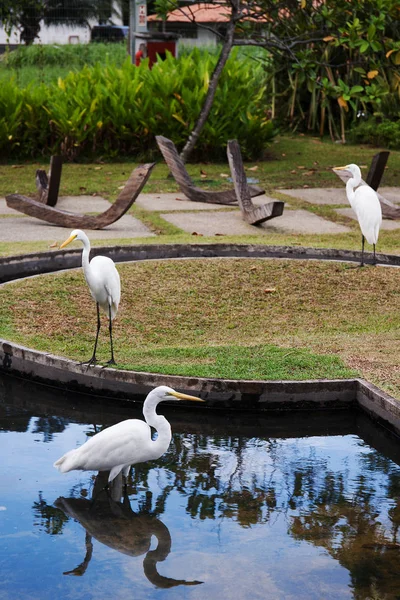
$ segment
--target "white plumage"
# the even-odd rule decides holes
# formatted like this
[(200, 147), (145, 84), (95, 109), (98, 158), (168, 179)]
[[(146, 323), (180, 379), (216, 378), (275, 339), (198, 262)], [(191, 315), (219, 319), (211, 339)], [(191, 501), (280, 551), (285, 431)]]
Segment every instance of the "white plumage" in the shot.
[(376, 260), (376, 246), (382, 221), (382, 212), (380, 202), (377, 194), (371, 187), (366, 184), (362, 183), (361, 172), (359, 167), (355, 164), (350, 164), (343, 167), (335, 167), (336, 170), (348, 170), (353, 176), (346, 182), (346, 192), (348, 200), (357, 217), (362, 234), (362, 254), (361, 267), (364, 263), (364, 242), (365, 238), (369, 244), (373, 245), (374, 257), (374, 263)]
[[(167, 400), (187, 400), (203, 402), (200, 398), (180, 393), (167, 386), (159, 386), (149, 393), (143, 405), (143, 413), (146, 420), (133, 419), (125, 420), (98, 433), (87, 441), (80, 447), (68, 452), (53, 464), (62, 474), (74, 470), (85, 470), (106, 471), (110, 470), (109, 481), (110, 483), (121, 471), (126, 478), (131, 465), (160, 458), (168, 449), (172, 436), (170, 424), (165, 417), (157, 414), (156, 409), (159, 402)], [(157, 430), (157, 439), (152, 439), (151, 426)]]
[(115, 364), (113, 348), (112, 329), (112, 322), (117, 313), (121, 295), (121, 287), (119, 274), (113, 261), (109, 257), (101, 256), (96, 256), (89, 262), (90, 248), (90, 242), (87, 236), (83, 231), (77, 229), (72, 231), (68, 239), (61, 244), (60, 249), (65, 247), (74, 240), (79, 240), (83, 243), (82, 264), (85, 278), (97, 307), (97, 331), (95, 344), (92, 358), (86, 363), (91, 364), (96, 364), (96, 354), (100, 325), (100, 319), (99, 308), (101, 308), (109, 318), (109, 330), (111, 350), (111, 360), (106, 364)]

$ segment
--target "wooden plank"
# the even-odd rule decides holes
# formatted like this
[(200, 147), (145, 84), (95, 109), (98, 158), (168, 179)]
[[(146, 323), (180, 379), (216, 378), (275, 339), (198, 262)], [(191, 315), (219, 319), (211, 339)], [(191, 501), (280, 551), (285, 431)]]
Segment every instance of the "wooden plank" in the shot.
[(65, 211), (44, 204), (38, 201), (19, 194), (13, 194), (6, 196), (6, 202), (9, 207), (25, 214), (59, 226), (70, 228), (93, 229), (101, 229), (113, 223), (122, 217), (132, 205), (148, 180), (155, 163), (148, 163), (137, 167), (132, 173), (123, 189), (114, 203), (106, 211), (95, 216), (78, 214)]
[(229, 140), (227, 147), (227, 154), (235, 189), (237, 199), (242, 212), (243, 219), (250, 224), (257, 225), (276, 217), (282, 215), (284, 207), (284, 202), (277, 201), (268, 203), (261, 206), (254, 206), (251, 197), (244, 168), (239, 143), (235, 140)]
[[(182, 192), (190, 200), (196, 202), (204, 202), (220, 204), (233, 204), (237, 202), (235, 190), (217, 191), (213, 191), (203, 190), (195, 185), (187, 171), (185, 165), (181, 159), (177, 150), (173, 142), (167, 138), (160, 136), (156, 136), (157, 143), (170, 170)], [(257, 186), (249, 186), (250, 192), (253, 197), (263, 194), (263, 190)]]
[(55, 206), (57, 202), (58, 198), (61, 177), (62, 165), (62, 157), (57, 155), (51, 157), (49, 175), (49, 177), (44, 170), (40, 169), (36, 170), (36, 186), (38, 191), (36, 200), (44, 204), (51, 206)]
[(366, 178), (366, 183), (376, 191), (377, 191), (379, 186), (387, 163), (390, 153), (389, 151), (382, 151), (373, 156), (370, 168)]
[(49, 177), (48, 191), (47, 200), (47, 205), (52, 207), (56, 206), (58, 198), (61, 178), (62, 168), (62, 156), (56, 155), (51, 157)]

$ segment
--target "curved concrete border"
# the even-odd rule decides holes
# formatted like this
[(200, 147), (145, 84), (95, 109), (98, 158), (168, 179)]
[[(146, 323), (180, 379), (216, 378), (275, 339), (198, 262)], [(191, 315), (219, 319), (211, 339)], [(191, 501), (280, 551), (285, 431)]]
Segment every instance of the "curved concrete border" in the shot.
[[(95, 247), (90, 251), (92, 256), (100, 254), (108, 256), (117, 263), (121, 262), (147, 260), (190, 258), (280, 258), (360, 262), (362, 253), (348, 250), (323, 249), (277, 246), (228, 244), (147, 244), (149, 245), (125, 246)], [(81, 266), (81, 248), (71, 250), (58, 250), (10, 257), (0, 258), (0, 283), (5, 283), (14, 279), (52, 272)], [(377, 258), (380, 265), (400, 267), (400, 256), (379, 254)], [(372, 254), (367, 254), (365, 261), (371, 262)]]
[[(256, 410), (314, 408), (343, 408), (358, 405), (395, 432), (400, 434), (400, 402), (362, 379), (298, 381), (268, 381), (211, 379), (119, 370), (106, 368), (82, 366), (71, 360), (27, 348), (5, 340), (0, 340), (0, 371), (71, 390), (131, 401), (141, 399), (155, 386), (164, 384), (191, 393), (196, 393), (207, 400), (207, 406), (222, 409)], [(326, 260), (359, 261), (361, 253), (335, 250), (229, 244), (200, 244), (196, 245), (155, 245), (93, 248), (93, 254), (106, 254), (116, 262), (157, 259), (229, 257), (318, 259)], [(47, 252), (0, 259), (0, 281), (4, 282), (24, 277), (78, 267), (81, 263), (81, 250)], [(400, 266), (400, 256), (379, 255), (379, 264)]]

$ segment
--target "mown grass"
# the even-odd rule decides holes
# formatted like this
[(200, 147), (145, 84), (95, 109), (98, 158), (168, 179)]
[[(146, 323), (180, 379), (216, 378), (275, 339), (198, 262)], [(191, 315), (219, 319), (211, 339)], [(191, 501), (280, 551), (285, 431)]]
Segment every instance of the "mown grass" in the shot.
[[(342, 183), (332, 171), (332, 167), (355, 162), (361, 166), (366, 176), (372, 157), (380, 150), (374, 147), (336, 144), (327, 139), (323, 140), (300, 135), (294, 136), (282, 135), (272, 143), (264, 160), (258, 162), (246, 163), (249, 176), (256, 178), (265, 189), (271, 191), (278, 188), (311, 187), (343, 187)], [(98, 194), (113, 200), (118, 194), (118, 187), (124, 183), (136, 164), (129, 162), (105, 162), (101, 160), (96, 163), (64, 163), (60, 191), (60, 195)], [(35, 173), (37, 168), (48, 168), (48, 158), (42, 160), (0, 165), (0, 188), (2, 196), (10, 193), (35, 194)], [(228, 163), (203, 163), (187, 164), (187, 170), (196, 183), (205, 189), (222, 189), (232, 187), (226, 176), (230, 174)], [(159, 160), (144, 191), (149, 192), (177, 192), (178, 188), (173, 178), (168, 177), (169, 171), (160, 154)], [(400, 172), (400, 151), (391, 151), (389, 161), (381, 185), (395, 186), (399, 184)]]
[[(284, 260), (217, 259), (211, 260), (154, 261), (117, 265), (122, 281), (122, 299), (114, 330), (118, 368), (210, 377), (264, 379), (288, 379), (339, 378), (362, 375), (400, 397), (399, 336), (400, 324), (399, 295), (400, 273), (398, 269), (382, 268), (356, 269), (343, 264)], [(87, 359), (91, 355), (95, 331), (95, 307), (80, 271), (49, 275), (5, 286), (0, 291), (0, 328), (9, 339), (49, 352), (79, 360)], [(107, 327), (104, 319), (98, 358), (108, 360)]]

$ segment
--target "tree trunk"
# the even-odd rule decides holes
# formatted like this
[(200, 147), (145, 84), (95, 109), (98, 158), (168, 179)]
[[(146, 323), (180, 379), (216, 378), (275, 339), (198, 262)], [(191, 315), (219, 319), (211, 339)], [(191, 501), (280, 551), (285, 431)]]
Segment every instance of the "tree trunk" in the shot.
[(203, 128), (207, 120), (212, 107), (219, 80), (232, 48), (234, 39), (235, 22), (232, 18), (228, 25), (227, 32), (219, 58), (210, 80), (209, 86), (205, 100), (194, 128), (190, 134), (188, 140), (183, 149), (180, 156), (183, 162), (187, 161), (195, 146)]

